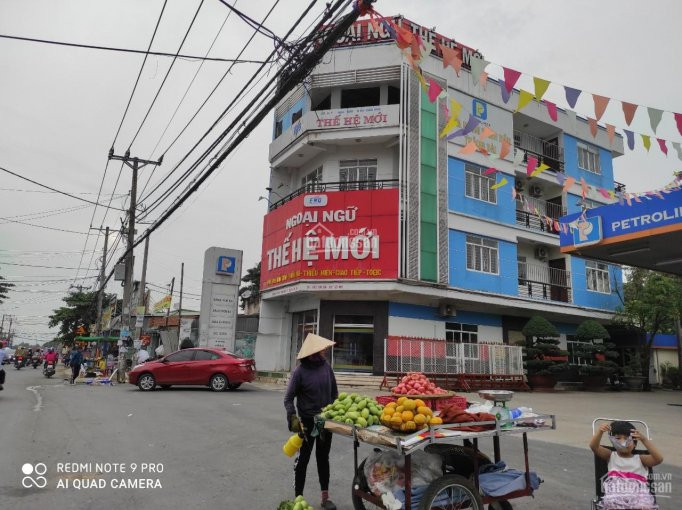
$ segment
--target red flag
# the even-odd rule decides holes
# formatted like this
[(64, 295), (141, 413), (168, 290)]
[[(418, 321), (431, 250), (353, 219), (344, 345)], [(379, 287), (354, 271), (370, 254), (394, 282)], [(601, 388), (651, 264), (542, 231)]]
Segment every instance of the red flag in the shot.
[(625, 118), (626, 123), (629, 127), (633, 119), (636, 111), (638, 107), (638, 105), (626, 102), (622, 102), (622, 106)]
[(596, 137), (598, 128), (597, 120), (593, 118), (587, 117), (587, 118), (589, 125), (590, 131), (594, 139)]
[(667, 146), (666, 145), (666, 141), (663, 139), (657, 138), (658, 143), (661, 151), (667, 156), (668, 152)]
[(511, 146), (509, 141), (507, 139), (503, 139), (501, 143), (501, 147), (499, 157), (501, 159), (503, 159), (509, 154)]
[(674, 113), (674, 117), (677, 125), (678, 130), (682, 136), (682, 114), (680, 113)]
[(509, 68), (503, 67), (504, 80), (506, 91), (511, 92), (514, 86), (520, 77), (521, 76), (521, 72), (514, 70)]
[(538, 164), (538, 160), (534, 157), (532, 156), (528, 156), (527, 159), (527, 176), (530, 176), (536, 168)]
[(610, 145), (613, 145), (613, 141), (615, 136), (615, 126), (614, 126), (610, 124), (606, 124), (608, 138), (609, 138)]
[(593, 94), (593, 98), (595, 107), (595, 111), (596, 119), (600, 120), (605, 111), (610, 100), (610, 98), (603, 96)]
[(546, 107), (548, 112), (548, 114), (552, 121), (556, 122), (558, 120), (557, 109), (556, 104), (552, 102), (545, 100)]

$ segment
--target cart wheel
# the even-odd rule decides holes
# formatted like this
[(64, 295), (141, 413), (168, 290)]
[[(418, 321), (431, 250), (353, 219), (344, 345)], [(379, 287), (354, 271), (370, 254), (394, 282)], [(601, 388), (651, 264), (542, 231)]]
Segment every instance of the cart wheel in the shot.
[(505, 500), (501, 500), (488, 505), (488, 510), (513, 510), (512, 504), (508, 502), (510, 501)]
[[(351, 497), (352, 497), (353, 508), (356, 510), (366, 510), (383, 509), (383, 507), (379, 507), (371, 503), (366, 501), (352, 493)], [(353, 479), (352, 488), (357, 488), (358, 486), (361, 490), (363, 485), (360, 477), (356, 474)]]
[(419, 510), (429, 510), (433, 509), (446, 510), (483, 510), (483, 504), (476, 488), (468, 479), (458, 475), (447, 475), (437, 479), (428, 486), (421, 500)]

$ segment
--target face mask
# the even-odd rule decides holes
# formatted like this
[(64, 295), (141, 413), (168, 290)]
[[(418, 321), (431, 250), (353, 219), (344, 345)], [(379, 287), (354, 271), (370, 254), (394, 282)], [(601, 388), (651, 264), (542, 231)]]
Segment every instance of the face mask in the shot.
[(624, 441), (619, 441), (616, 437), (612, 436), (608, 436), (614, 448), (618, 450), (619, 449), (625, 449), (629, 447), (633, 444), (633, 441), (631, 437), (629, 437)]

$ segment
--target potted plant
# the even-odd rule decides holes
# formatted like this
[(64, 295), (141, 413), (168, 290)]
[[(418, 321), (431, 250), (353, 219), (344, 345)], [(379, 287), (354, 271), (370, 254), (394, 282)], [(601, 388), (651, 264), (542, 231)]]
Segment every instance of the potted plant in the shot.
[(646, 378), (641, 374), (643, 373), (642, 366), (642, 359), (638, 350), (630, 358), (630, 360), (624, 368), (624, 373), (625, 375), (623, 379), (629, 390), (634, 391), (642, 391), (643, 389)]
[(580, 342), (575, 349), (575, 353), (587, 362), (579, 367), (580, 377), (583, 383), (583, 387), (588, 390), (599, 391), (606, 388), (608, 378), (617, 372), (618, 366), (613, 360), (618, 357), (618, 353), (613, 350), (614, 344), (604, 341), (610, 339), (610, 334), (601, 324), (594, 320), (587, 320), (580, 324), (576, 331), (576, 339)]
[(526, 324), (522, 330), (526, 340), (524, 351), (524, 364), (526, 369), (529, 387), (534, 390), (552, 391), (557, 382), (556, 374), (566, 369), (567, 352), (559, 349), (559, 332), (550, 322), (540, 316), (534, 316)]

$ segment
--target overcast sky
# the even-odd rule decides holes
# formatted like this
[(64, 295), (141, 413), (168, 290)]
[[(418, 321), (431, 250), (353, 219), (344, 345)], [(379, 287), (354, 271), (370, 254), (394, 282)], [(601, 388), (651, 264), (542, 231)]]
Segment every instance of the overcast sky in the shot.
[[(561, 84), (642, 105), (682, 113), (680, 94), (682, 37), (679, 32), (682, 4), (677, 0), (643, 2), (607, 0), (593, 1), (415, 0), (380, 0), (375, 7), (384, 15), (399, 14), (481, 51), (487, 60), (553, 81), (546, 97), (566, 107)], [(111, 144), (144, 56), (52, 46), (0, 39), (0, 166), (55, 187), (95, 200)], [(148, 281), (161, 287), (180, 275), (180, 262), (185, 261), (185, 307), (198, 310), (203, 254), (210, 245), (243, 249), (245, 269), (260, 259), (262, 220), (266, 203), (258, 200), (268, 183), (267, 146), (271, 137), (272, 116), (268, 117), (192, 198), (150, 238)], [(18, 338), (49, 340), (48, 317), (76, 276), (78, 268), (86, 236), (42, 229), (0, 220), (0, 274), (9, 280), (22, 282), (0, 308), (0, 313), (16, 315)], [(0, 0), (0, 34), (140, 49), (147, 49), (163, 0)], [(131, 152), (141, 158), (158, 157), (194, 113), (228, 67), (226, 63), (206, 62), (156, 151), (152, 152), (200, 63), (178, 59)], [(71, 208), (79, 208), (54, 216), (15, 218), (21, 221), (86, 233), (94, 208), (65, 196), (55, 195), (4, 173), (0, 175), (0, 218)], [(672, 149), (665, 159), (654, 142), (648, 155), (637, 139), (638, 150), (615, 160), (615, 178), (633, 191), (644, 191), (665, 185), (682, 165)], [(256, 68), (254, 64), (238, 64), (178, 143), (167, 153), (163, 165), (154, 174), (148, 191), (162, 178), (217, 117)], [(149, 57), (115, 149), (123, 153), (138, 128), (170, 64), (169, 57)], [(153, 48), (158, 51), (175, 52), (201, 0), (169, 0)], [(205, 0), (182, 53), (203, 55), (217, 34), (229, 10), (217, 0)], [(252, 31), (236, 16), (229, 17), (209, 55), (233, 59)], [(266, 25), (282, 36), (303, 9), (304, 1), (281, 0)], [(104, 238), (93, 235), (88, 239), (77, 284), (94, 285), (93, 276)], [(272, 50), (272, 41), (258, 35), (242, 58), (261, 60)], [(273, 1), (236, 2), (252, 18), (261, 20)], [(673, 141), (682, 141), (670, 114), (664, 114), (657, 136)], [(109, 164), (100, 201), (109, 201), (121, 164)], [(613, 123), (621, 133), (625, 126), (619, 101), (611, 103), (602, 121)], [(97, 209), (93, 225), (119, 227), (119, 211), (111, 210), (105, 221), (102, 207)], [(646, 110), (638, 111), (632, 130), (652, 135)], [(584, 93), (575, 109), (581, 115), (593, 115), (592, 97)], [(116, 193), (126, 194), (130, 186), (130, 171), (124, 168)], [(533, 91), (530, 79), (524, 76), (518, 85)], [(136, 253), (136, 279), (140, 274), (142, 253)], [(125, 196), (116, 196), (111, 206), (122, 207)], [(111, 282), (107, 291), (121, 293), (120, 284)], [(487, 68), (493, 77), (501, 73), (498, 65)], [(319, 14), (325, 3), (319, 1), (312, 12)], [(8, 263), (52, 266), (47, 268), (19, 266)], [(153, 300), (159, 299), (163, 293), (154, 286)], [(141, 187), (151, 169), (141, 171)]]

